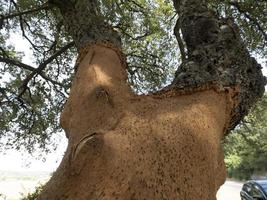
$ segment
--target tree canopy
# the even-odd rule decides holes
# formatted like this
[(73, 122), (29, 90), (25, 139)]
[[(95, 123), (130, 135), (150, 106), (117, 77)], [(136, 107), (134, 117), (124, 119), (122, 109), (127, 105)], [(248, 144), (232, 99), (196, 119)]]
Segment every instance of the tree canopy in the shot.
[[(47, 145), (54, 142), (51, 139), (52, 134), (61, 130), (59, 126), (59, 116), (68, 94), (72, 78), (75, 72), (75, 59), (77, 52), (74, 46), (74, 42), (64, 26), (62, 17), (58, 9), (46, 1), (26, 0), (0, 0), (0, 39), (1, 43), (0, 50), (0, 81), (0, 112), (1, 116), (0, 123), (0, 129), (1, 147), (26, 148), (30, 153), (36, 148), (48, 149)], [(157, 90), (170, 82), (179, 63), (177, 61), (184, 59), (185, 48), (183, 38), (178, 35), (177, 40), (173, 34), (173, 29), (179, 16), (173, 8), (172, 1), (166, 0), (99, 0), (101, 12), (106, 21), (121, 35), (123, 50), (126, 56), (128, 64), (127, 69), (129, 82), (136, 92), (141, 93)], [(267, 21), (266, 17), (267, 7), (267, 1), (244, 0), (240, 2), (228, 0), (221, 1), (209, 0), (208, 4), (220, 18), (231, 18), (239, 25), (242, 37), (251, 53), (263, 57), (267, 55)], [(22, 63), (24, 52), (17, 52), (11, 41), (15, 34), (19, 34), (31, 45), (32, 63)]]

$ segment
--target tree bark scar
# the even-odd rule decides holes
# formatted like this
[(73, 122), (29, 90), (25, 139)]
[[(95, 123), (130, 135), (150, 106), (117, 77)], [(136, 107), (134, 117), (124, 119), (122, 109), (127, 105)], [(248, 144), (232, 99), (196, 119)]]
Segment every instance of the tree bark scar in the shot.
[(108, 90), (103, 87), (100, 87), (96, 89), (96, 93), (94, 94), (96, 94), (96, 98), (99, 99), (105, 99), (107, 103), (109, 103), (113, 109), (114, 107), (114, 103), (112, 99), (109, 94)]
[[(84, 51), (80, 53), (79, 54), (78, 56), (74, 67), (75, 73), (76, 74), (78, 70), (78, 68), (83, 59), (86, 55), (88, 53), (89, 49), (85, 52)], [(90, 65), (92, 62), (95, 55), (95, 51), (93, 50), (91, 57), (88, 64)]]
[(72, 161), (74, 161), (77, 156), (77, 155), (86, 142), (93, 138), (97, 133), (93, 132), (95, 133), (85, 135), (75, 146), (73, 150), (72, 154), (71, 158), (72, 156)]
[(104, 142), (103, 137), (103, 133), (100, 133), (94, 132), (84, 136), (74, 147), (70, 156), (71, 157), (70, 159), (71, 175), (79, 175), (82, 170), (87, 163), (88, 163), (87, 160), (90, 159), (96, 159), (99, 155), (103, 146)]
[(185, 95), (190, 95), (199, 92), (207, 91), (208, 90), (212, 90), (218, 93), (225, 93), (226, 95), (227, 101), (228, 103), (226, 111), (226, 116), (229, 116), (229, 119), (227, 120), (223, 129), (223, 134), (226, 135), (231, 131), (231, 127), (233, 127), (233, 125), (231, 119), (235, 117), (235, 113), (234, 111), (238, 106), (240, 103), (239, 96), (238, 96), (240, 92), (240, 86), (236, 85), (237, 86), (227, 87), (219, 84), (215, 82), (206, 82), (208, 83), (201, 84), (195, 87), (186, 87), (182, 88), (168, 87), (167, 88), (155, 93), (151, 94), (152, 98), (160, 99), (174, 97)]
[(95, 51), (93, 51), (91, 57), (89, 61), (89, 66), (91, 64), (93, 60), (95, 55)]
[(116, 53), (118, 56), (123, 67), (126, 69), (127, 65), (126, 58), (124, 54), (122, 53), (122, 49), (119, 47), (117, 45), (105, 40), (100, 40), (93, 42), (89, 42), (89, 43), (84, 45), (82, 49), (79, 50), (79, 52), (78, 56), (76, 60), (75, 67), (75, 72), (77, 72), (79, 65), (88, 52), (93, 48), (98, 45), (99, 46), (105, 47), (111, 49), (116, 52)]

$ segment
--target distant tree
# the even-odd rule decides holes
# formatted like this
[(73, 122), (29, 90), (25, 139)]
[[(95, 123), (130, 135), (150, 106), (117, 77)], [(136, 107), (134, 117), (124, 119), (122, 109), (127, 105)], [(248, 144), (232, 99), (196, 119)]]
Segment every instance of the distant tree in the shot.
[(35, 200), (39, 197), (38, 196), (41, 192), (43, 188), (43, 186), (42, 185), (38, 186), (37, 186), (33, 192), (26, 195), (19, 199), (22, 200)]
[(262, 99), (251, 109), (252, 111), (234, 131), (225, 138), (225, 149), (226, 165), (228, 169), (229, 176), (242, 179), (250, 179), (253, 174), (267, 174), (267, 128), (266, 124), (267, 114), (267, 96), (266, 92)]
[[(267, 6), (265, 1), (245, 1), (240, 3), (232, 1), (176, 0), (171, 1), (151, 0), (54, 0), (42, 1), (26, 0), (16, 1), (12, 0), (1, 2), (1, 53), (0, 62), (5, 63), (0, 69), (6, 80), (1, 83), (1, 135), (6, 146), (24, 147), (31, 152), (37, 147), (45, 149), (51, 141), (51, 135), (60, 129), (57, 122), (64, 100), (69, 96), (61, 117), (61, 123), (69, 140), (68, 146), (61, 165), (38, 198), (43, 199), (156, 199), (214, 199), (216, 191), (226, 178), (220, 144), (221, 139), (240, 122), (254, 104), (263, 94), (266, 81), (261, 72), (261, 67), (249, 53), (248, 49), (261, 55), (266, 55), (266, 20), (263, 14)], [(20, 62), (23, 56), (7, 43), (12, 31), (19, 31), (31, 45), (36, 67)], [(128, 72), (128, 81), (137, 93), (151, 92), (146, 95), (138, 95), (133, 93), (126, 82)], [(173, 27), (179, 50), (176, 46), (172, 37)], [(73, 68), (73, 57), (77, 52), (78, 57)], [(177, 55), (181, 57), (177, 71), (174, 66), (178, 64)], [(75, 76), (70, 90), (70, 84), (75, 71)]]

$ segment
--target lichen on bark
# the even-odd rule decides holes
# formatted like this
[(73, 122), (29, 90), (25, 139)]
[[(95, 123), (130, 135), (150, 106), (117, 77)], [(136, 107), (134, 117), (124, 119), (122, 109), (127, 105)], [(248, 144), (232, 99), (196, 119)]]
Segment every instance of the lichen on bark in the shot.
[(236, 87), (240, 89), (237, 95), (238, 105), (232, 110), (231, 121), (229, 125), (228, 132), (238, 124), (248, 112), (251, 107), (263, 94), (266, 80), (261, 71), (261, 67), (253, 57), (251, 57), (241, 37), (237, 26), (232, 19), (219, 18), (217, 15), (207, 8), (207, 2), (204, 0), (174, 0), (174, 5), (180, 19), (181, 29), (184, 40), (186, 44), (188, 53), (187, 58), (179, 67), (172, 83), (168, 88), (173, 88), (184, 89), (198, 87), (207, 83), (220, 85), (222, 89), (229, 87)]

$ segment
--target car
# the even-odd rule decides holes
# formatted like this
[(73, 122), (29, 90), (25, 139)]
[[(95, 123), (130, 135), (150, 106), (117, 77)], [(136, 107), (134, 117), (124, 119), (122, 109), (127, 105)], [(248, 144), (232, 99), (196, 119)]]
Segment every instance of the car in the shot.
[(244, 183), (244, 184), (240, 193), (241, 199), (242, 200), (267, 200), (267, 180), (251, 180)]

